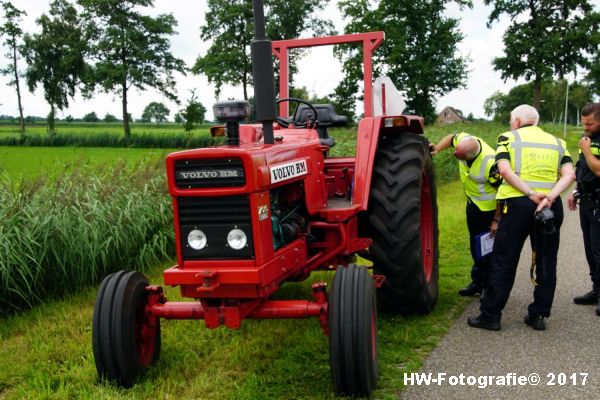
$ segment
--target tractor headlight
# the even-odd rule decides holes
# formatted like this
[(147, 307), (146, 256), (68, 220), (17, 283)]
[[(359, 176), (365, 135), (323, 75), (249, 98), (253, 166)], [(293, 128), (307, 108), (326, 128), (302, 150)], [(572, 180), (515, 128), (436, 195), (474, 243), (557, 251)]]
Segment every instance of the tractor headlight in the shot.
[(240, 229), (235, 228), (228, 233), (227, 238), (227, 243), (232, 249), (239, 250), (243, 249), (247, 243), (247, 237), (245, 233)]
[(201, 250), (206, 247), (207, 243), (207, 238), (204, 232), (198, 229), (195, 229), (189, 232), (187, 240), (188, 240), (188, 245), (192, 248), (196, 250)]

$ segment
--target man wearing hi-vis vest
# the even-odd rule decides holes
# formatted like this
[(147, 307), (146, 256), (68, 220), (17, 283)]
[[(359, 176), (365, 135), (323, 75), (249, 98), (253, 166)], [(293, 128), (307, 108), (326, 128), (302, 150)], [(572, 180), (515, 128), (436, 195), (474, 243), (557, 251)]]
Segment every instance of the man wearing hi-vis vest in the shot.
[(466, 133), (448, 134), (432, 148), (432, 156), (450, 147), (455, 148), (454, 155), (458, 161), (460, 178), (467, 198), (466, 217), (470, 240), (470, 249), (473, 261), (471, 272), (471, 283), (464, 288), (460, 289), (458, 293), (462, 296), (471, 296), (482, 294), (487, 284), (491, 259), (490, 255), (481, 256), (477, 251), (479, 235), (496, 230), (498, 221), (495, 217), (497, 188), (502, 183), (495, 167), (495, 151), (482, 139)]
[(576, 304), (592, 304), (597, 305), (596, 314), (600, 316), (600, 304), (599, 300), (600, 292), (600, 103), (592, 103), (585, 106), (581, 111), (581, 119), (585, 130), (585, 134), (579, 143), (580, 151), (576, 169), (577, 189), (568, 198), (569, 209), (576, 210), (576, 199), (579, 200), (580, 225), (582, 230), (585, 253), (593, 286), (591, 291), (573, 299)]
[[(531, 275), (534, 286), (533, 301), (529, 306), (524, 322), (536, 330), (545, 330), (545, 318), (549, 317), (555, 292), (557, 255), (559, 244), (559, 231), (563, 218), (563, 210), (560, 195), (573, 182), (575, 174), (571, 158), (563, 140), (545, 132), (537, 126), (539, 115), (536, 109), (528, 105), (521, 105), (512, 110), (510, 121), (511, 131), (499, 135), (497, 140), (496, 161), (503, 180), (497, 195), (501, 216), (493, 248), (489, 284), (480, 306), (480, 315), (469, 317), (467, 323), (472, 327), (499, 331), (502, 312), (512, 289), (520, 256), (525, 240), (529, 236), (532, 244), (533, 256)], [(535, 262), (535, 276), (533, 269)]]

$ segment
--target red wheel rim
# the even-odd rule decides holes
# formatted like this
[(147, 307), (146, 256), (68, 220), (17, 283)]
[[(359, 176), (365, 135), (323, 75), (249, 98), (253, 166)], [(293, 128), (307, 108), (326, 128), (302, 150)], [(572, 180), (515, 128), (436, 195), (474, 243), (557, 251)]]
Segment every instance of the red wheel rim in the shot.
[(136, 314), (136, 319), (134, 322), (134, 336), (136, 352), (138, 357), (138, 360), (142, 366), (147, 367), (152, 363), (154, 355), (156, 342), (156, 323), (153, 324), (147, 316), (145, 312), (145, 304), (142, 304), (139, 308)]
[(434, 228), (433, 213), (432, 194), (429, 179), (425, 171), (422, 176), (420, 206), (420, 234), (422, 254), (422, 259), (424, 274), (427, 283), (431, 282), (433, 273), (434, 253)]

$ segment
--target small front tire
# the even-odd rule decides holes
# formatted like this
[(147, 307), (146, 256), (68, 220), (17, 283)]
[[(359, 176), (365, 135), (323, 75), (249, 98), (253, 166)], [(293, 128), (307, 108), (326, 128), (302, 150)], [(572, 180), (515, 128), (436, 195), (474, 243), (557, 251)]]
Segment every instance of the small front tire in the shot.
[(160, 323), (158, 319), (149, 318), (146, 314), (147, 295), (146, 288), (149, 284), (144, 275), (138, 272), (119, 271), (106, 277), (102, 283), (98, 292), (94, 309), (92, 336), (93, 351), (97, 370), (99, 377), (110, 381), (126, 388), (132, 387), (136, 380), (146, 372), (149, 366), (158, 360), (160, 353), (161, 340)]
[(355, 396), (369, 396), (376, 386), (378, 377), (377, 360), (377, 330), (376, 297), (374, 283), (366, 268), (351, 264), (346, 267), (341, 266), (337, 269), (330, 293), (329, 308), (329, 326), (330, 362), (333, 381), (335, 390), (338, 395)]

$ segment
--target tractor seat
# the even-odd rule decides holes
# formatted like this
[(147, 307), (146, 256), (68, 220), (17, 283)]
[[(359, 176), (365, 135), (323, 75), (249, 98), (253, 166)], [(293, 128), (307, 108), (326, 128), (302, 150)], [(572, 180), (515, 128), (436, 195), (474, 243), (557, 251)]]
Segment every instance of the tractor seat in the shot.
[[(318, 126), (317, 129), (321, 144), (327, 145), (329, 147), (333, 147), (335, 144), (335, 139), (329, 136), (327, 131), (328, 127), (341, 126), (347, 126), (348, 122), (348, 117), (337, 115), (334, 106), (331, 104), (315, 104), (314, 106), (317, 111)], [(296, 112), (296, 117), (293, 125), (300, 126), (304, 125), (309, 118), (314, 118), (312, 110), (307, 106), (303, 104), (300, 104)]]

